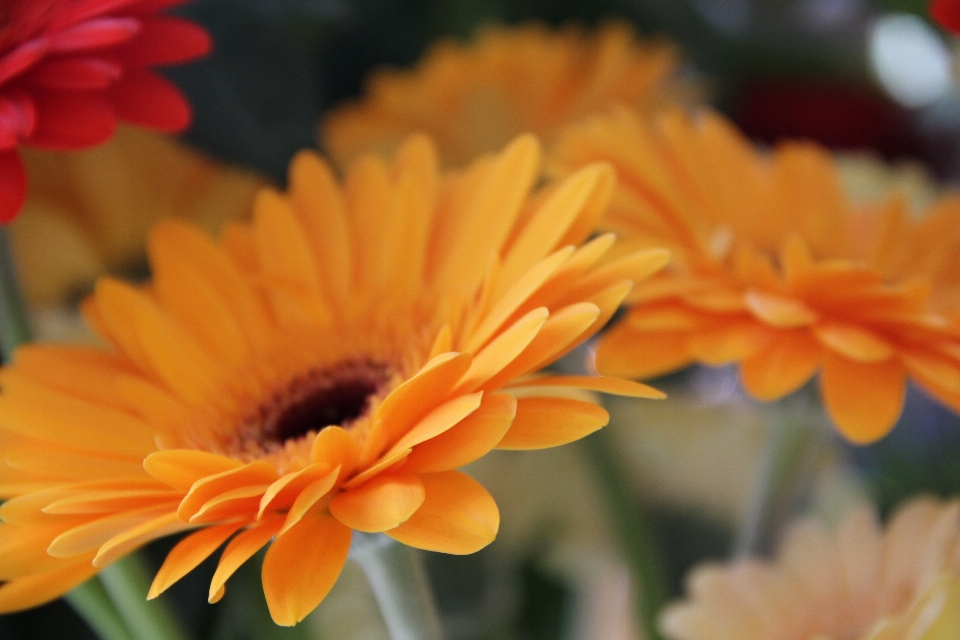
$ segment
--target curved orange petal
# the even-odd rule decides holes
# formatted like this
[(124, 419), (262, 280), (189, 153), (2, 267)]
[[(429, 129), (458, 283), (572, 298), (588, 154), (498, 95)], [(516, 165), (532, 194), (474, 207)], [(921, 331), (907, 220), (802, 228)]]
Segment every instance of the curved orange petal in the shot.
[(692, 333), (688, 342), (690, 353), (702, 363), (710, 365), (721, 365), (742, 360), (756, 354), (772, 342), (776, 330), (765, 326), (752, 319), (726, 319), (719, 315), (711, 327)]
[(223, 493), (247, 486), (270, 485), (279, 478), (276, 468), (273, 464), (260, 460), (249, 464), (198, 480), (194, 484), (180, 503), (177, 513), (181, 520), (188, 521), (205, 503)]
[(0, 615), (41, 605), (57, 598), (94, 575), (99, 569), (90, 564), (89, 557), (87, 557), (56, 570), (29, 576), (10, 581), (0, 586)]
[(143, 462), (143, 467), (151, 476), (175, 489), (188, 491), (194, 483), (203, 478), (243, 467), (243, 463), (232, 458), (202, 451), (188, 450), (166, 450), (153, 453), (146, 457)]
[(863, 327), (835, 322), (823, 322), (813, 326), (813, 333), (822, 344), (849, 359), (865, 363), (881, 362), (887, 360), (893, 356), (894, 350), (891, 344), (880, 336)]
[(512, 384), (508, 388), (551, 387), (564, 387), (575, 388), (615, 395), (640, 398), (655, 399), (666, 399), (666, 394), (654, 388), (644, 384), (620, 378), (600, 376), (553, 376), (537, 377)]
[(906, 372), (904, 367), (897, 359), (879, 363), (860, 363), (826, 351), (820, 380), (825, 407), (842, 434), (854, 443), (867, 444), (878, 440), (892, 429), (901, 413), (906, 391)]
[(426, 416), (391, 448), (387, 455), (410, 448), (440, 435), (466, 418), (475, 411), (482, 403), (483, 391), (457, 397), (439, 406)]
[(337, 520), (353, 529), (370, 533), (376, 533), (395, 528), (408, 519), (420, 508), (424, 501), (424, 486), (415, 474), (399, 474), (381, 475), (354, 489), (342, 492), (332, 499), (329, 506), (330, 512)]
[(487, 491), (477, 482), (468, 476), (457, 471), (448, 471), (439, 473), (423, 474), (419, 476), (425, 491), (424, 503), (411, 518), (398, 527), (385, 533), (401, 543), (421, 549), (459, 555), (474, 553), (494, 540), (499, 528), (500, 516), (496, 503)]
[(267, 552), (262, 565), (262, 579), (264, 592), (272, 619), (280, 626), (292, 626), (303, 620), (322, 601), (336, 581), (346, 560), (350, 545), (351, 530), (329, 515), (309, 514), (284, 534), (276, 539)]
[(498, 445), (497, 449), (524, 450), (548, 448), (575, 441), (605, 426), (609, 420), (609, 414), (601, 407), (592, 403), (574, 399), (553, 397), (524, 397), (517, 400), (517, 413), (512, 425)]
[(744, 388), (755, 398), (766, 401), (772, 401), (795, 391), (812, 377), (821, 363), (823, 349), (807, 330), (782, 331), (769, 347), (741, 362), (740, 373)]
[(667, 333), (643, 333), (635, 331), (626, 322), (614, 327), (601, 338), (596, 355), (595, 366), (601, 374), (615, 377), (648, 378), (673, 371), (693, 363), (695, 359), (688, 349), (689, 334), (685, 332)]
[(516, 413), (516, 398), (507, 394), (490, 394), (485, 396), (477, 410), (445, 432), (414, 447), (404, 466), (404, 470), (415, 473), (446, 471), (460, 467), (478, 459), (494, 448), (501, 440), (511, 425)]
[(147, 595), (148, 600), (155, 598), (196, 567), (208, 557), (235, 532), (241, 527), (243, 523), (231, 523), (218, 526), (206, 528), (190, 535), (179, 542), (168, 554), (163, 564), (155, 576)]
[(747, 309), (759, 319), (774, 327), (783, 328), (788, 328), (806, 326), (818, 320), (818, 315), (800, 300), (757, 290), (748, 290), (744, 295), (744, 299)]
[(266, 518), (260, 523), (240, 533), (227, 545), (222, 554), (210, 585), (208, 600), (212, 603), (219, 600), (218, 594), (222, 597), (224, 584), (235, 571), (245, 562), (270, 541), (279, 530), (285, 519), (279, 515)]
[(448, 352), (437, 356), (425, 365), (413, 376), (390, 393), (376, 411), (374, 417), (374, 427), (365, 441), (360, 459), (367, 464), (374, 459), (388, 446), (404, 434), (432, 407), (436, 406), (452, 389), (457, 382), (470, 366), (471, 356), (465, 353)]

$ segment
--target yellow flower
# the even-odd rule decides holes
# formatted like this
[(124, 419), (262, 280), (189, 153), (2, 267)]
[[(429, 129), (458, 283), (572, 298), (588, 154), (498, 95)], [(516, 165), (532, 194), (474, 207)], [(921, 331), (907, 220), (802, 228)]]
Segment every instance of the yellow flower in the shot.
[(478, 483), (456, 469), (493, 449), (536, 449), (571, 442), (605, 425), (609, 415), (596, 404), (571, 397), (571, 388), (652, 397), (660, 393), (630, 381), (597, 377), (528, 376), (590, 337), (613, 314), (634, 282), (664, 265), (667, 252), (656, 250), (597, 266), (614, 241), (608, 234), (581, 245), (613, 192), (614, 175), (606, 165), (592, 165), (565, 180), (533, 190), (540, 174), (540, 145), (529, 135), (456, 174), (438, 174), (434, 147), (424, 137), (409, 138), (391, 164), (370, 155), (351, 166), (341, 187), (318, 156), (304, 151), (291, 164), (289, 193), (260, 192), (251, 223), (228, 226), (219, 247), (186, 223), (163, 222), (150, 234), (148, 248), (154, 279), (142, 290), (111, 279), (101, 280), (84, 310), (110, 349), (28, 345), (1, 374), (0, 421), (5, 467), (0, 470), (0, 494), (10, 498), (0, 510), (0, 611), (26, 607), (54, 598), (119, 557), (159, 536), (197, 529), (172, 550), (152, 585), (150, 597), (159, 594), (227, 541), (209, 591), (211, 602), (220, 598), (229, 575), (273, 538), (262, 568), (265, 596), (275, 622), (292, 626), (316, 607), (336, 580), (347, 554), (352, 531), (381, 532), (414, 547), (457, 554), (472, 553), (492, 541), (500, 525), (496, 503)]
[(612, 162), (619, 175), (619, 189), (603, 226), (620, 234), (624, 247), (667, 246), (677, 258), (669, 271), (639, 287), (633, 300), (639, 303), (621, 323), (606, 335), (596, 357), (599, 370), (610, 375), (651, 377), (697, 362), (713, 365), (738, 362), (744, 388), (758, 400), (775, 400), (797, 389), (819, 371), (824, 404), (833, 421), (847, 438), (860, 444), (877, 440), (890, 430), (900, 415), (908, 377), (955, 410), (960, 410), (960, 232), (960, 197), (944, 196), (919, 220), (910, 214), (905, 199), (894, 196), (870, 206), (855, 206), (843, 194), (832, 159), (824, 150), (810, 143), (784, 143), (768, 154), (757, 150), (721, 116), (706, 111), (690, 117), (673, 111), (653, 121), (623, 110), (572, 128), (558, 145), (555, 169), (562, 172), (599, 160)]
[(98, 275), (142, 266), (144, 241), (148, 228), (163, 217), (173, 216), (195, 222), (210, 232), (217, 232), (226, 221), (247, 215), (256, 191), (264, 185), (264, 180), (248, 172), (222, 166), (170, 138), (133, 127), (120, 127), (109, 143), (88, 150), (65, 152), (22, 150), (30, 184), (27, 201), (19, 217), (8, 227), (26, 298), (35, 306), (53, 305), (88, 290)]
[(490, 27), (481, 31), (471, 45), (446, 40), (434, 46), (412, 71), (382, 70), (370, 77), (365, 98), (333, 110), (321, 124), (322, 142), (327, 152), (341, 165), (369, 151), (392, 151), (407, 134), (421, 130), (436, 137), (443, 164), (461, 166), (482, 153), (496, 150), (516, 135), (530, 131), (549, 141), (559, 127), (617, 103), (649, 109), (678, 98), (685, 91), (674, 77), (678, 62), (675, 50), (665, 43), (638, 40), (630, 25), (612, 22), (589, 34), (571, 26), (558, 31), (534, 24), (518, 27)]
[(795, 526), (788, 534), (775, 560), (767, 562), (750, 559), (727, 565), (707, 565), (696, 568), (688, 579), (688, 599), (667, 608), (659, 621), (665, 635), (674, 640), (808, 640), (821, 638), (859, 640), (945, 640), (956, 637), (960, 599), (960, 502), (945, 503), (919, 497), (900, 509), (883, 530), (869, 509), (855, 510), (832, 534), (812, 520)]

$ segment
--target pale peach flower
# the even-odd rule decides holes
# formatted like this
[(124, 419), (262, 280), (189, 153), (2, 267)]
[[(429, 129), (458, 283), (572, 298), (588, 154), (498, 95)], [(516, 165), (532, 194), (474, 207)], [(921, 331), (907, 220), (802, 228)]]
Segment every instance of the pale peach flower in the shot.
[(687, 600), (667, 608), (660, 621), (663, 633), (673, 640), (948, 640), (960, 626), (957, 604), (960, 600), (960, 501), (941, 502), (927, 497), (915, 499), (897, 511), (884, 529), (869, 508), (857, 509), (832, 532), (812, 520), (791, 528), (775, 560), (769, 561), (749, 559), (726, 565), (706, 565), (695, 569), (689, 579)]

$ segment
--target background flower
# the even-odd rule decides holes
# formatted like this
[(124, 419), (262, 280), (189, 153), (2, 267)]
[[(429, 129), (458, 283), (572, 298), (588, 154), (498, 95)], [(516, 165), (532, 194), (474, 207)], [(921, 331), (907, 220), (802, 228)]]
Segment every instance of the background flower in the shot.
[(24, 172), (17, 150), (22, 144), (52, 149), (76, 149), (98, 144), (111, 136), (118, 119), (164, 131), (181, 131), (190, 121), (190, 108), (177, 88), (149, 68), (182, 62), (205, 54), (211, 45), (204, 29), (180, 18), (157, 15), (158, 10), (180, 4), (185, 0), (134, 0), (126, 2), (67, 0), (15, 0), (5, 3), (0, 18), (0, 221), (10, 221), (20, 208), (26, 189)]
[(756, 149), (721, 116), (705, 111), (692, 117), (672, 112), (654, 121), (623, 110), (572, 128), (559, 144), (555, 160), (560, 172), (601, 159), (616, 166), (621, 184), (603, 226), (622, 234), (625, 246), (665, 245), (675, 253), (673, 268), (636, 290), (632, 312), (605, 336), (597, 355), (597, 368), (612, 375), (651, 377), (697, 362), (713, 365), (737, 362), (745, 389), (755, 398), (772, 401), (798, 389), (819, 371), (824, 402), (833, 421), (848, 439), (865, 444), (881, 437), (893, 427), (902, 409), (908, 376), (954, 410), (960, 409), (960, 327), (955, 319), (960, 268), (954, 258), (960, 245), (960, 200), (948, 194), (917, 220), (902, 198), (894, 197), (866, 207), (854, 207), (842, 192), (835, 165), (822, 148), (806, 143), (783, 143), (768, 155)]
[(20, 216), (8, 226), (25, 296), (35, 310), (66, 303), (89, 291), (95, 278), (106, 273), (144, 273), (146, 261), (144, 243), (149, 227), (166, 216), (192, 221), (210, 234), (217, 234), (226, 222), (248, 216), (255, 192), (267, 182), (250, 171), (225, 166), (171, 138), (123, 125), (109, 142), (96, 148), (74, 152), (23, 151), (31, 189)]
[(734, 637), (743, 640), (805, 640), (816, 637), (885, 640), (896, 638), (944, 638), (948, 635), (923, 635), (939, 624), (956, 626), (956, 611), (952, 609), (960, 576), (960, 503), (944, 502), (919, 497), (897, 511), (883, 530), (869, 509), (854, 510), (832, 533), (812, 520), (797, 525), (788, 533), (774, 561), (745, 560), (726, 565), (708, 565), (697, 568), (688, 579), (689, 598), (665, 611), (660, 623), (665, 634), (676, 640), (717, 640)]
[(592, 32), (571, 26), (556, 31), (535, 23), (520, 27), (489, 27), (479, 32), (474, 42), (465, 44), (447, 41), (434, 45), (413, 70), (380, 70), (370, 77), (364, 99), (334, 109), (325, 117), (321, 129), (321, 144), (340, 165), (363, 152), (393, 150), (403, 137), (414, 131), (427, 131), (437, 139), (443, 163), (457, 166), (480, 154), (496, 149), (518, 134), (529, 131), (549, 140), (560, 126), (617, 103), (648, 109), (682, 98), (683, 89), (677, 78), (678, 57), (675, 49), (663, 42), (639, 40), (627, 23), (610, 23)]

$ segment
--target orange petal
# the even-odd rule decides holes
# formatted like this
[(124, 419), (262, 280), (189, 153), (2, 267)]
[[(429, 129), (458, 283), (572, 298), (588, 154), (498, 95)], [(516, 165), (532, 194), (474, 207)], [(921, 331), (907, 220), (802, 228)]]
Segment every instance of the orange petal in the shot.
[(195, 528), (196, 526), (180, 521), (175, 512), (171, 512), (123, 532), (103, 544), (92, 561), (93, 565), (99, 567), (107, 566), (124, 555), (153, 540), (163, 536)]
[(395, 466), (398, 466), (411, 453), (412, 449), (403, 449), (382, 457), (369, 467), (360, 473), (348, 480), (342, 487), (346, 490), (352, 489), (364, 483), (373, 477)]
[(143, 467), (150, 475), (176, 489), (184, 491), (188, 491), (195, 482), (205, 477), (211, 476), (242, 467), (243, 463), (231, 458), (207, 452), (191, 450), (166, 450), (153, 453), (144, 459)]
[(906, 373), (902, 364), (895, 360), (879, 363), (862, 363), (853, 361), (827, 351), (820, 380), (825, 407), (842, 434), (851, 441), (858, 444), (868, 444), (881, 438), (893, 428), (901, 412), (905, 396), (906, 384)]
[(902, 352), (900, 356), (910, 373), (922, 381), (930, 384), (950, 395), (960, 395), (960, 360), (935, 353), (916, 349), (909, 349)]
[(506, 433), (512, 423), (516, 413), (516, 398), (507, 394), (490, 394), (485, 396), (477, 410), (448, 430), (439, 435), (416, 446), (404, 465), (404, 470), (416, 473), (446, 471), (460, 467), (478, 459), (495, 447)]
[(271, 464), (264, 461), (257, 461), (241, 467), (203, 478), (195, 482), (181, 502), (178, 511), (178, 515), (182, 521), (188, 521), (205, 503), (223, 493), (247, 486), (267, 485), (271, 484), (278, 479), (276, 468)]
[(752, 396), (760, 400), (771, 401), (787, 395), (802, 386), (815, 373), (821, 362), (823, 350), (806, 330), (782, 331), (769, 347), (742, 362), (740, 368), (740, 373), (743, 385)]
[(80, 561), (68, 564), (56, 570), (10, 581), (0, 586), (0, 615), (41, 605), (57, 598), (94, 575), (99, 569), (91, 565), (87, 557)]
[(202, 505), (189, 519), (190, 523), (209, 524), (239, 518), (249, 521), (258, 511), (261, 500), (270, 485), (263, 484), (261, 485), (246, 486), (224, 492), (219, 494)]
[(489, 339), (537, 290), (571, 255), (574, 251), (573, 247), (568, 247), (550, 255), (539, 262), (530, 269), (505, 292), (498, 298), (496, 303), (484, 317), (482, 322), (471, 333), (467, 342), (464, 346), (464, 351), (476, 352), (486, 344)]
[(346, 430), (338, 426), (330, 426), (322, 429), (316, 436), (311, 449), (311, 462), (327, 464), (331, 468), (339, 466), (344, 474), (348, 474), (353, 471), (359, 459), (360, 449), (356, 439)]
[(196, 567), (208, 557), (235, 532), (241, 527), (242, 523), (233, 523), (204, 529), (189, 536), (180, 541), (168, 554), (163, 564), (158, 571), (154, 579), (147, 595), (148, 600), (155, 598)]
[(339, 468), (335, 468), (333, 471), (304, 488), (297, 497), (287, 513), (283, 526), (278, 534), (282, 535), (298, 523), (313, 507), (319, 501), (328, 494), (334, 486), (340, 473)]
[(756, 290), (748, 290), (744, 296), (746, 306), (757, 318), (775, 327), (782, 328), (800, 327), (810, 325), (818, 319), (818, 315), (800, 300)]
[(754, 320), (728, 320), (718, 317), (716, 323), (713, 327), (695, 332), (690, 335), (689, 344), (690, 353), (698, 360), (703, 363), (716, 366), (739, 361), (756, 354), (770, 343), (774, 336), (776, 330), (767, 327)]
[(335, 583), (346, 560), (350, 545), (351, 530), (332, 517), (324, 514), (310, 514), (274, 542), (267, 552), (262, 565), (262, 579), (265, 597), (274, 622), (281, 626), (293, 626), (305, 618), (323, 599)]
[(692, 363), (694, 359), (688, 348), (689, 338), (688, 333), (640, 333), (623, 323), (608, 331), (602, 338), (597, 349), (595, 365), (600, 374), (616, 377), (648, 378), (674, 371)]
[(538, 387), (571, 387), (615, 395), (640, 398), (655, 399), (666, 399), (666, 394), (654, 388), (644, 384), (620, 378), (599, 376), (547, 376), (534, 378), (512, 384), (509, 388)]
[(518, 357), (532, 342), (548, 318), (549, 312), (546, 308), (540, 307), (529, 312), (499, 334), (485, 347), (475, 355), (470, 367), (457, 385), (457, 389), (463, 392), (469, 392), (478, 388)]
[(279, 510), (289, 508), (298, 495), (309, 485), (327, 475), (332, 470), (327, 463), (315, 463), (297, 472), (286, 474), (271, 485), (264, 493), (258, 506), (257, 519), (262, 519), (267, 510)]
[(56, 557), (69, 557), (96, 550), (116, 536), (170, 513), (176, 508), (177, 503), (173, 502), (110, 515), (98, 518), (67, 530), (52, 541), (48, 549), (49, 554)]
[(526, 397), (518, 399), (516, 416), (511, 427), (497, 446), (498, 449), (522, 450), (549, 448), (575, 441), (605, 426), (609, 420), (609, 414), (602, 408), (592, 403), (574, 399), (550, 397)]
[(473, 553), (483, 548), (495, 539), (499, 527), (500, 517), (496, 503), (487, 491), (477, 482), (465, 474), (455, 471), (419, 475), (426, 493), (423, 505), (406, 522), (395, 529), (385, 532), (391, 537), (404, 544), (426, 550), (461, 555)]
[(457, 397), (438, 407), (425, 417), (409, 432), (393, 446), (388, 454), (411, 448), (425, 441), (436, 437), (452, 427), (473, 413), (481, 405), (483, 391)]
[(831, 322), (818, 324), (813, 327), (813, 333), (822, 344), (850, 359), (865, 363), (881, 362), (890, 359), (894, 352), (892, 347), (887, 341), (865, 328), (852, 325)]
[(552, 313), (534, 339), (521, 354), (484, 384), (484, 388), (494, 390), (506, 385), (518, 377), (539, 369), (553, 361), (576, 345), (600, 317), (601, 310), (593, 303), (575, 303)]
[(410, 474), (393, 474), (379, 476), (354, 489), (340, 493), (331, 500), (329, 507), (331, 512), (339, 521), (355, 530), (371, 533), (380, 532), (395, 528), (408, 519), (424, 502), (424, 488), (417, 476)]
[(270, 541), (273, 536), (278, 532), (284, 521), (283, 517), (278, 515), (266, 518), (260, 523), (242, 532), (233, 539), (223, 551), (209, 589), (208, 599), (211, 603), (217, 600), (217, 594), (222, 595), (223, 587), (231, 575), (245, 562)]
[(422, 417), (443, 400), (470, 366), (471, 358), (470, 354), (449, 352), (439, 355), (429, 362), (411, 378), (403, 383), (388, 395), (375, 413), (374, 418), (375, 425), (364, 444), (361, 460), (367, 464), (375, 459), (384, 449), (404, 434)]

